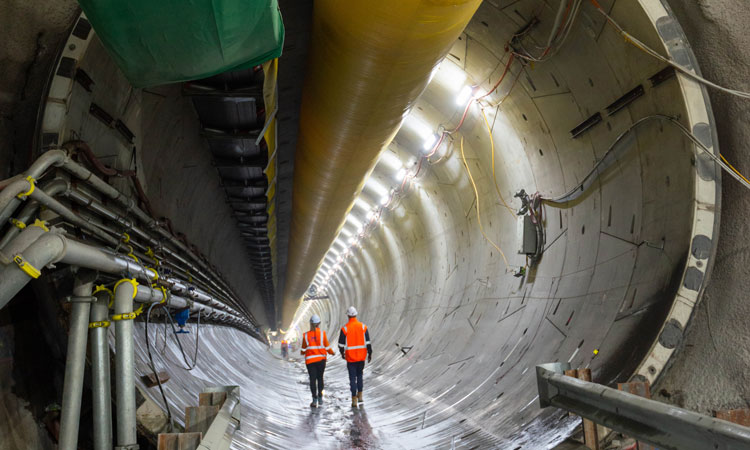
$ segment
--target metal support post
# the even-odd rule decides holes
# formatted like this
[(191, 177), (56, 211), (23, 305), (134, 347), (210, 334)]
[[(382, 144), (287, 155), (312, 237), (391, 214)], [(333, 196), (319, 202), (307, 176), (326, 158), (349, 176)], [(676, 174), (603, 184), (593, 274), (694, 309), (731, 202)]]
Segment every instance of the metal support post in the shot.
[(115, 284), (114, 295), (114, 315), (112, 319), (115, 323), (116, 346), (116, 404), (117, 436), (115, 450), (134, 450), (139, 448), (137, 444), (135, 391), (133, 325), (133, 308), (134, 300), (137, 290), (137, 284), (134, 280), (124, 279)]
[(76, 450), (77, 446), (86, 355), (87, 338), (93, 278), (89, 272), (76, 276), (73, 292), (73, 297), (69, 297), (72, 304), (69, 334), (64, 379), (59, 446), (60, 450)]
[(647, 399), (601, 385), (576, 379), (563, 374), (564, 370), (569, 369), (569, 364), (554, 363), (537, 366), (537, 382), (541, 407), (552, 406), (566, 410), (665, 450), (703, 450), (707, 449), (724, 450), (750, 448), (750, 428), (719, 420), (674, 406)]
[(91, 349), (92, 371), (93, 413), (93, 423), (94, 445), (95, 450), (112, 450), (112, 422), (109, 349), (107, 331), (110, 323), (108, 319), (109, 303), (112, 299), (112, 293), (108, 290), (100, 290), (95, 294), (96, 302), (92, 305), (91, 314)]

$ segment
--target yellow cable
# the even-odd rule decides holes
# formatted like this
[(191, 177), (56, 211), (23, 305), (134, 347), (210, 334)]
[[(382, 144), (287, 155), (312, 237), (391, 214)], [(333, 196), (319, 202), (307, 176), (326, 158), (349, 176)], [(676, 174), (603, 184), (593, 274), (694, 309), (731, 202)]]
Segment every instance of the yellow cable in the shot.
[(511, 209), (504, 199), (501, 193), (500, 193), (496, 177), (495, 162), (495, 149), (494, 142), (493, 133), (483, 108), (481, 111), (488, 132), (491, 145), (491, 164), (494, 183), (497, 193), (502, 203), (509, 212), (515, 221), (516, 217), (515, 212)]
[(477, 188), (470, 170), (466, 161), (463, 146), (463, 137), (461, 138), (460, 147), (462, 160), (470, 180), (475, 194), (475, 203), (478, 222), (480, 230), (485, 239), (495, 247), (501, 255), (505, 263), (507, 269), (510, 270), (510, 266), (506, 257), (501, 249), (489, 238), (485, 232), (481, 223), (480, 210), (480, 199)]
[(745, 182), (750, 183), (746, 177), (744, 176), (728, 162), (722, 154), (719, 154), (720, 158), (725, 162), (730, 169), (745, 181)]

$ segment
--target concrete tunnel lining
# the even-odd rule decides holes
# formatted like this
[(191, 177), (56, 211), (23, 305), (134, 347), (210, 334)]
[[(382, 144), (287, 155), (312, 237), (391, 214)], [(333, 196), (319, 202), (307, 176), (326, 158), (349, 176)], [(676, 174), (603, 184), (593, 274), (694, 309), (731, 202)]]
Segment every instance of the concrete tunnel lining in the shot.
[[(413, 189), (341, 266), (326, 287), (331, 299), (299, 310), (296, 322), (304, 324), (313, 312), (338, 324), (348, 303), (354, 304), (386, 353), (398, 353), (395, 344), (413, 346), (408, 358), (389, 365), (386, 377), (404, 390), (443, 396), (440, 402), (470, 413), (475, 425), (491, 430), (521, 429), (550, 417), (528, 406), (535, 390), (532, 367), (541, 362), (569, 361), (575, 366), (591, 366), (595, 379), (605, 383), (632, 377), (654, 383), (675, 350), (704, 285), (713, 254), (720, 172), (670, 123), (642, 124), (623, 141), (628, 148), (616, 165), (601, 175), (584, 198), (561, 209), (545, 206), (547, 249), (530, 279), (519, 284), (479, 233), (471, 207), (474, 197), (457, 153), (458, 137), (442, 150), (453, 154), (415, 181)], [(595, 10), (582, 10), (580, 21), (590, 26), (575, 30), (556, 58), (519, 74), (519, 85), (498, 110), (486, 110), (494, 135), (501, 193), (507, 201), (521, 188), (550, 198), (574, 188), (604, 154), (611, 142), (639, 119), (658, 113), (682, 118), (705, 145), (717, 153), (715, 133), (705, 90), (681, 76), (657, 86), (647, 81), (664, 67), (640, 54), (597, 19)], [(498, 4), (484, 2), (446, 59), (461, 66), (485, 93), (504, 70), (503, 46), (512, 32), (523, 26), (522, 14), (498, 14)], [(515, 221), (502, 207), (494, 194), (489, 159), (489, 140), (480, 115), (475, 110), (462, 131), (467, 160), (479, 187), (485, 226), (515, 266), (523, 265), (523, 257), (507, 251), (515, 248)], [(634, 3), (615, 2), (609, 15), (652, 47), (657, 44), (683, 65), (698, 68), (678, 25), (661, 2), (645, 1)], [(421, 156), (408, 127), (411, 116), (431, 124), (454, 125), (462, 111), (436, 74), (389, 147), (407, 166)], [(577, 139), (570, 139), (571, 129), (639, 84), (646, 94)], [(386, 186), (394, 186), (394, 170), (380, 163), (372, 176)], [(513, 2), (511, 13), (528, 12), (535, 2)], [(502, 391), (504, 413), (496, 416), (494, 392)], [(365, 187), (361, 197), (376, 205), (377, 197)], [(468, 382), (460, 379), (467, 370), (473, 374)]]
[[(377, 355), (368, 384), (393, 390), (401, 405), (390, 412), (406, 421), (421, 419), (423, 432), (401, 423), (398, 431), (413, 433), (436, 445), (476, 427), (486, 431), (466, 438), (462, 443), (516, 444), (531, 448), (560, 440), (555, 423), (561, 414), (534, 407), (533, 365), (570, 358), (574, 365), (590, 365), (599, 381), (623, 380), (633, 374), (653, 382), (665, 368), (708, 278), (715, 245), (720, 174), (711, 161), (691, 160), (692, 144), (669, 124), (649, 123), (630, 135), (626, 144), (633, 147), (578, 203), (562, 209), (545, 208), (548, 246), (531, 281), (515, 279), (479, 232), (471, 206), (475, 198), (462, 164), (456, 138), (440, 150), (448, 153), (442, 162), (431, 166), (335, 277), (328, 287), (330, 301), (320, 301), (298, 310), (298, 324), (314, 312), (320, 315), (333, 337), (348, 304), (354, 304), (372, 330)], [(500, 191), (508, 202), (520, 188), (553, 196), (574, 187), (606, 150), (608, 144), (637, 119), (652, 114), (675, 115), (718, 154), (713, 120), (704, 88), (680, 76), (652, 88), (646, 81), (663, 67), (627, 45), (590, 9), (584, 11), (568, 42), (554, 59), (521, 72), (517, 85), (499, 110), (486, 110), (493, 128)], [(503, 45), (539, 2), (522, 0), (518, 2), (485, 1), (443, 63), (460, 65), (482, 92), (489, 89), (504, 68)], [(484, 225), (515, 266), (523, 264), (514, 251), (516, 222), (496, 201), (489, 164), (489, 140), (481, 117), (474, 108), (462, 130), (467, 161), (480, 190)], [(601, 2), (618, 22), (653, 47), (663, 50), (681, 63), (698, 68), (680, 29), (661, 0), (640, 0), (636, 2)], [(461, 112), (452, 91), (436, 76), (412, 109), (412, 115), (430, 124), (454, 124)], [(578, 139), (570, 139), (570, 129), (638, 84), (645, 85), (646, 94)], [(407, 118), (389, 149), (403, 161), (415, 160), (420, 154)], [(173, 377), (172, 395), (187, 402), (197, 380)], [(249, 365), (247, 370), (288, 377), (287, 371), (257, 354), (269, 367)], [(394, 183), (394, 172), (380, 163), (372, 176), (386, 187)], [(227, 336), (220, 329), (205, 336), (208, 348), (219, 348)], [(283, 447), (284, 439), (243, 442), (248, 446)], [(379, 198), (366, 185), (361, 196), (373, 205)], [(372, 389), (373, 403), (387, 405), (389, 401)], [(234, 362), (216, 358), (216, 369), (232, 367)], [(395, 344), (414, 346), (404, 359)], [(547, 29), (541, 26), (533, 32), (541, 43)], [(555, 11), (545, 3), (543, 24)], [(277, 379), (272, 389), (292, 389)], [(248, 344), (251, 355), (264, 348)], [(519, 65), (514, 65), (510, 75), (518, 75)], [(452, 415), (468, 419), (461, 424)], [(249, 373), (233, 372), (240, 379)]]

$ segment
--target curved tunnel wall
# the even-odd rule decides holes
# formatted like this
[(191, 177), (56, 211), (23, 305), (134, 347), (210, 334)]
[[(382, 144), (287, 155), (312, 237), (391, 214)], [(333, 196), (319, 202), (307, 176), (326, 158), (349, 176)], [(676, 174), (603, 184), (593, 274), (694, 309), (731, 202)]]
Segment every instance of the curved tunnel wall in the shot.
[[(349, 303), (355, 305), (371, 332), (381, 362), (374, 362), (374, 372), (403, 391), (441, 400), (412, 413), (426, 414), (428, 427), (460, 409), (475, 425), (506, 437), (552, 418), (535, 406), (535, 364), (567, 360), (575, 367), (591, 367), (596, 381), (605, 383), (634, 376), (654, 382), (677, 345), (705, 280), (713, 248), (719, 172), (674, 125), (658, 119), (645, 122), (622, 138), (620, 158), (579, 199), (560, 208), (544, 205), (546, 249), (540, 261), (521, 279), (512, 274), (526, 259), (516, 253), (516, 218), (503, 207), (493, 185), (489, 137), (478, 106), (473, 106), (460, 133), (452, 136), (431, 159), (440, 160), (412, 182), (411, 188), (343, 263), (325, 287), (331, 299), (300, 308), (295, 323), (303, 323), (315, 311), (336, 330)], [(677, 76), (656, 85), (648, 80), (664, 67), (625, 42), (586, 4), (565, 47), (551, 60), (521, 68), (517, 62), (490, 103), (503, 99), (516, 76), (519, 82), (499, 107), (485, 108), (494, 139), (499, 190), (508, 203), (520, 188), (551, 198), (576, 187), (617, 138), (640, 119), (657, 113), (676, 117), (709, 147), (714, 140), (712, 120), (702, 88)], [(455, 63), (486, 93), (500, 76), (508, 57), (503, 45), (529, 18), (539, 3), (521, 1), (504, 8), (496, 2), (484, 2), (440, 69)], [(609, 11), (612, 17), (640, 39), (688, 66), (694, 63), (677, 24), (659, 1), (615, 2)], [(410, 127), (413, 121), (453, 127), (464, 109), (454, 101), (459, 89), (437, 74), (411, 112), (389, 150), (410, 168), (420, 156), (421, 144)], [(461, 161), (460, 139), (479, 192), (481, 220), (486, 233), (505, 252), (509, 267), (479, 232), (472, 188)], [(645, 94), (609, 117), (606, 107), (640, 84)], [(372, 176), (386, 187), (399, 184), (394, 169), (381, 161)], [(570, 130), (601, 110), (604, 121), (574, 139)], [(365, 186), (360, 198), (377, 205), (379, 196)], [(545, 7), (541, 23), (551, 23), (555, 11)], [(549, 29), (541, 26), (533, 32), (540, 43)], [(540, 444), (551, 436), (543, 434), (524, 443)], [(402, 359), (399, 346), (413, 347)]]

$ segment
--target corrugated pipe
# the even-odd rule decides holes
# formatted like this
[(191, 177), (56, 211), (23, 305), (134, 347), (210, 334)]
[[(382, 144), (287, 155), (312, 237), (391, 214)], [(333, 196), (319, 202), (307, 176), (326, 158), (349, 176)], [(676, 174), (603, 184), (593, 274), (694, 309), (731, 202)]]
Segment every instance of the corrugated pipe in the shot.
[(325, 253), (342, 225), (367, 176), (372, 170), (382, 149), (388, 145), (397, 131), (403, 118), (429, 81), (431, 73), (459, 36), (480, 4), (482, 0), (395, 0), (338, 2), (333, 0), (317, 0), (314, 6), (311, 48), (301, 107), (299, 137), (294, 166), (293, 201), (287, 274), (282, 307), (283, 327), (288, 326)]

